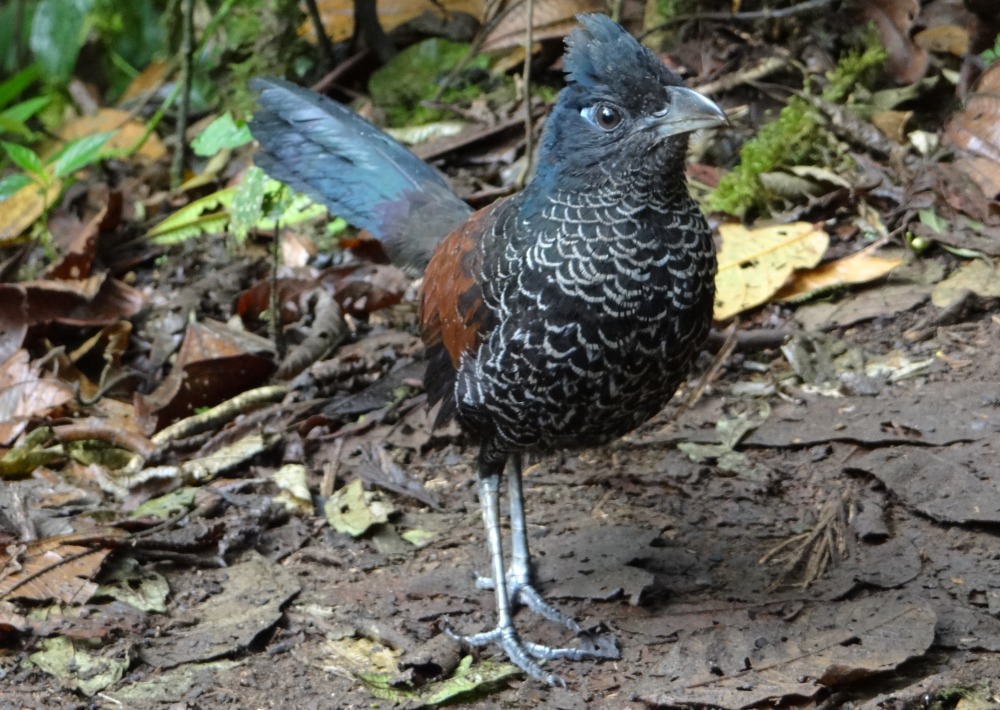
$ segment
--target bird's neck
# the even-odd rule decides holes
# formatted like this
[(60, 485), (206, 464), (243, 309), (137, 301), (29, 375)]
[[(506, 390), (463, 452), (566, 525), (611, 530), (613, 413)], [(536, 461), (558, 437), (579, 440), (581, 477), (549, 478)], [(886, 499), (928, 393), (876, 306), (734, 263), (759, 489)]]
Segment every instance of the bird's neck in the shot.
[(675, 160), (639, 161), (632, 165), (609, 165), (595, 164), (581, 168), (558, 163), (540, 164), (535, 177), (524, 190), (523, 203), (529, 212), (533, 207), (540, 208), (558, 195), (572, 195), (598, 203), (609, 204), (624, 202), (633, 204), (646, 203), (665, 209), (685, 203), (690, 199), (684, 179), (683, 157)]
[(549, 145), (549, 150), (540, 151), (537, 170), (532, 180), (525, 189), (527, 203), (544, 204), (551, 195), (566, 193), (592, 197), (603, 202), (626, 198), (630, 201), (645, 200), (667, 206), (681, 203), (689, 199), (684, 176), (685, 150), (665, 150), (646, 155), (638, 160), (619, 159), (587, 161), (585, 155), (575, 155), (571, 160), (554, 152)]

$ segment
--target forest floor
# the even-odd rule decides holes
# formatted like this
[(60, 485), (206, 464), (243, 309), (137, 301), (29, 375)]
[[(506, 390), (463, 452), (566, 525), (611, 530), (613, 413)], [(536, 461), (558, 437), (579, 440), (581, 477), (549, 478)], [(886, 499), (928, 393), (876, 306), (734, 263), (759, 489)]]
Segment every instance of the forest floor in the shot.
[[(996, 455), (1000, 434), (1000, 317), (974, 305), (942, 324), (934, 307), (925, 304), (897, 317), (874, 318), (833, 334), (797, 337), (795, 344), (815, 366), (815, 385), (796, 379), (780, 350), (736, 351), (693, 407), (682, 407), (698, 375), (657, 419), (613, 446), (542, 459), (526, 476), (529, 528), (540, 589), (600, 639), (618, 643), (620, 661), (551, 663), (567, 688), (547, 688), (518, 674), (493, 649), (475, 653), (462, 701), (471, 707), (620, 708), (664, 705), (905, 708), (997, 706), (1000, 674), (1000, 485)], [(273, 514), (266, 463), (231, 473), (205, 489), (222, 496), (176, 525), (188, 547), (163, 530), (163, 545), (149, 544), (138, 556), (144, 571), (129, 584), (141, 594), (151, 575), (164, 579), (170, 591), (161, 614), (143, 614), (109, 602), (90, 604), (91, 621), (107, 629), (101, 656), (131, 659), (121, 680), (82, 703), (74, 691), (54, 685), (39, 667), (4, 664), (1, 707), (356, 708), (421, 706), (434, 693), (460, 690), (424, 676), (449, 675), (467, 652), (441, 632), (446, 622), (461, 632), (478, 632), (493, 624), (493, 593), (475, 589), (473, 574), (485, 567), (484, 540), (474, 486), (474, 450), (448, 436), (430, 436), (423, 406), (412, 406), (404, 415), (378, 424), (346, 445), (332, 437), (318, 446), (343, 456), (338, 479), (368, 479), (395, 466), (352, 454), (364, 439), (417, 447), (400, 463), (411, 495), (379, 493), (396, 511), (360, 538), (332, 531), (317, 518)], [(527, 638), (551, 644), (578, 644), (562, 630), (521, 610), (516, 618)], [(363, 347), (408, 342), (411, 333), (380, 324), (357, 342)], [(399, 536), (417, 530), (426, 537), (419, 548)], [(157, 555), (156, 550), (189, 549), (188, 555)], [(769, 385), (747, 396), (747, 385)], [(913, 371), (892, 383), (891, 374)]]
[[(328, 229), (328, 217), (274, 224), (264, 205), (289, 207), (283, 189), (251, 170), (250, 132), (213, 98), (200, 126), (179, 135), (194, 142), (181, 188), (169, 186), (170, 140), (162, 125), (138, 148), (168, 76), (154, 65), (136, 86), (153, 104), (78, 105), (56, 153), (34, 120), (49, 100), (33, 74), (0, 83), (0, 110), (25, 145), (2, 141), (0, 215), (0, 710), (343, 708), (755, 708), (949, 710), (1000, 708), (1000, 65), (1000, 17), (991, 2), (881, 0), (868, 3), (743, 3), (745, 11), (681, 18), (667, 61), (727, 110), (732, 126), (692, 139), (690, 181), (722, 245), (715, 332), (687, 383), (656, 418), (613, 445), (544, 457), (525, 476), (529, 535), (538, 589), (585, 628), (580, 639), (521, 608), (515, 618), (526, 639), (551, 645), (618, 647), (620, 660), (546, 663), (567, 685), (550, 688), (525, 677), (494, 648), (468, 649), (444, 632), (477, 633), (494, 625), (494, 596), (474, 583), (488, 565), (475, 484), (475, 451), (453, 426), (435, 431), (426, 404), (413, 281), (373, 256), (373, 242)], [(524, 104), (541, 118), (555, 91), (526, 95), (496, 61), (493, 74), (470, 68), (479, 84), (440, 128), (461, 130), (416, 147), (475, 208), (511, 192), (524, 163)], [(324, 89), (343, 99), (363, 93), (377, 61), (365, 51), (324, 80)], [(746, 175), (750, 202), (712, 205), (706, 194), (745, 167), (753, 144), (775, 161)], [(537, 78), (558, 87), (560, 43), (580, 0), (542, 37)], [(643, 27), (642, 7), (630, 4), (632, 30)], [(803, 264), (782, 248), (807, 251)]]

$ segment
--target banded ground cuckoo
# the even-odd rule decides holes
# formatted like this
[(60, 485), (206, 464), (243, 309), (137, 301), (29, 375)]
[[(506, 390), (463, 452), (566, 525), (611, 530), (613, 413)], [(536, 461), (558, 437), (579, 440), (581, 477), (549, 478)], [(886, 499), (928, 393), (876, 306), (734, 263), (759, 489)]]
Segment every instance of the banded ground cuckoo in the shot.
[[(523, 191), (473, 213), (437, 172), (383, 132), (342, 105), (274, 78), (253, 80), (260, 104), (250, 128), (260, 147), (255, 160), (262, 169), (380, 239), (395, 262), (424, 269), (419, 319), (428, 359), (425, 385), (431, 402), (441, 402), (439, 421), (455, 416), (466, 434), (478, 443), (478, 492), (487, 534), (492, 577), (480, 579), (479, 586), (496, 591), (497, 627), (462, 639), (472, 645), (496, 644), (528, 675), (552, 684), (562, 679), (541, 669), (540, 660), (617, 657), (617, 651), (546, 647), (523, 639), (513, 623), (512, 603), (517, 602), (578, 634), (578, 623), (548, 603), (533, 586), (523, 501), (522, 464), (524, 453), (597, 446), (629, 432), (659, 412), (685, 377), (710, 328), (716, 264), (710, 228), (685, 188), (684, 167), (688, 132), (726, 122), (718, 105), (691, 90), (650, 51), (604, 15), (584, 15), (568, 39), (564, 64), (568, 82), (545, 125), (534, 177)], [(507, 466), (512, 545), (510, 567), (505, 570), (500, 528), (499, 484)]]

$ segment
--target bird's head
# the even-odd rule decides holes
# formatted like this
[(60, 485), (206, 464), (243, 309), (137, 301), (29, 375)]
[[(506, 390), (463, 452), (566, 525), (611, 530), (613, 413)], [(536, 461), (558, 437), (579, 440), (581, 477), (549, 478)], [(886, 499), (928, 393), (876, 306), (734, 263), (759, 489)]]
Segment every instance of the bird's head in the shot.
[(680, 78), (664, 66), (658, 57), (607, 16), (593, 14), (577, 16), (582, 26), (569, 34), (564, 62), (569, 84), (561, 93), (550, 117), (541, 143), (536, 181), (549, 188), (556, 183), (563, 189), (581, 189), (629, 177), (640, 167), (652, 178), (681, 179), (688, 134), (697, 129), (718, 125), (727, 121), (724, 112), (712, 101), (684, 86)]

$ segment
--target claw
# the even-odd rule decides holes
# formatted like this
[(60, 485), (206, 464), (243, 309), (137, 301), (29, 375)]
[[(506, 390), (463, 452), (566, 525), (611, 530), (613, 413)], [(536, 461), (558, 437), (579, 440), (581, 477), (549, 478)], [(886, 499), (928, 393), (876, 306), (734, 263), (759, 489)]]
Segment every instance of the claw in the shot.
[[(583, 631), (580, 625), (572, 618), (547, 601), (531, 584), (517, 579), (509, 570), (506, 576), (508, 598), (528, 608), (535, 613), (550, 621), (558, 624), (577, 635)], [(475, 584), (477, 589), (488, 590), (495, 590), (495, 583), (491, 577), (477, 575)]]
[(544, 672), (539, 663), (554, 660), (616, 659), (620, 657), (614, 641), (595, 644), (594, 650), (577, 648), (554, 648), (522, 640), (513, 623), (511, 602), (515, 600), (547, 619), (559, 624), (578, 635), (583, 636), (581, 627), (576, 621), (546, 601), (530, 583), (530, 560), (524, 518), (519, 457), (514, 457), (509, 483), (513, 547), (511, 570), (505, 571), (499, 519), (499, 480), (504, 465), (481, 459), (478, 488), (490, 555), (492, 576), (477, 578), (477, 587), (495, 590), (497, 606), (497, 625), (493, 630), (466, 636), (458, 635), (445, 624), (445, 630), (452, 638), (473, 646), (495, 645), (500, 647), (514, 664), (532, 678), (553, 685), (565, 686), (563, 679), (557, 675)]
[(566, 688), (565, 680), (557, 674), (544, 673), (539, 663), (552, 660), (566, 660), (577, 661), (589, 659), (599, 659), (618, 658), (617, 648), (613, 654), (598, 649), (593, 651), (575, 648), (555, 648), (523, 640), (519, 636), (513, 626), (506, 627), (498, 626), (492, 630), (471, 635), (460, 635), (446, 623), (443, 628), (449, 636), (458, 641), (473, 646), (480, 647), (492, 644), (501, 648), (511, 662), (531, 677), (552, 686), (559, 685)]

